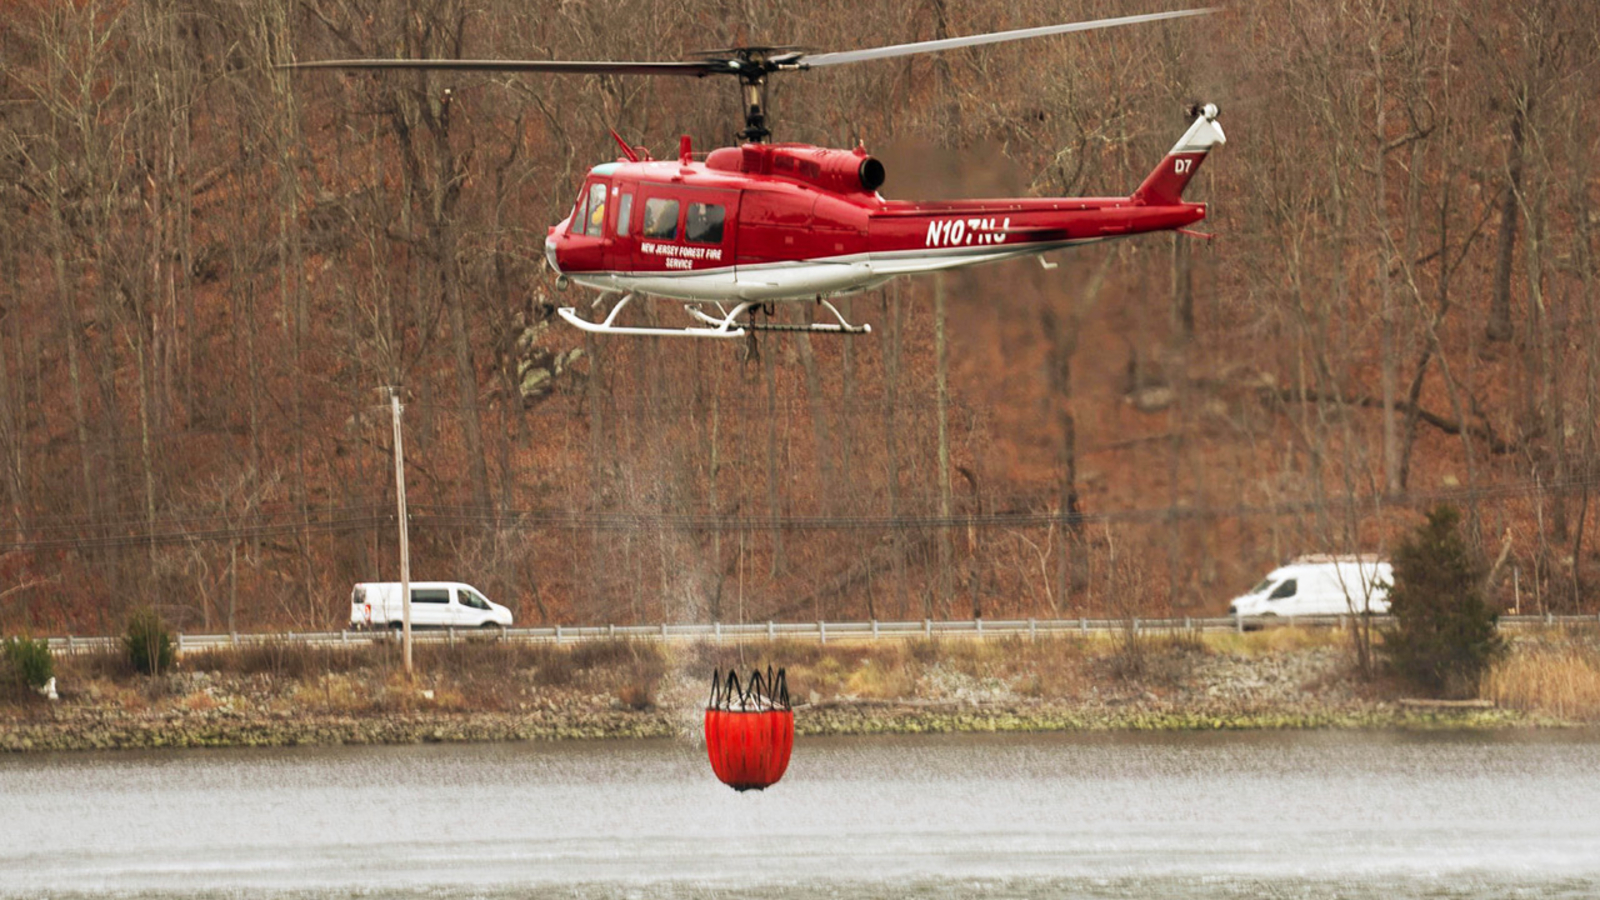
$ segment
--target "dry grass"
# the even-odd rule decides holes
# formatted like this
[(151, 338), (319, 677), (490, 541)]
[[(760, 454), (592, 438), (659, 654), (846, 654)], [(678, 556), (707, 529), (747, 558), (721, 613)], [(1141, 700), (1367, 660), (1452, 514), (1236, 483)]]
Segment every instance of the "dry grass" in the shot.
[(1011, 692), (1030, 697), (1068, 696), (1078, 693), (1092, 676), (1089, 663), (1109, 650), (1109, 643), (1090, 638), (1048, 636), (1033, 640), (1021, 637), (981, 640), (955, 637), (872, 643), (839, 641), (824, 646), (812, 641), (785, 640), (736, 644), (698, 643), (681, 651), (682, 666), (696, 678), (709, 679), (713, 668), (733, 668), (743, 674), (769, 666), (786, 669), (790, 693), (796, 702), (844, 697), (877, 700), (896, 700), (919, 696), (919, 685), (936, 672), (963, 676), (981, 682), (1004, 684)]
[(204, 712), (216, 709), (220, 706), (217, 700), (209, 694), (201, 692), (187, 695), (180, 701), (183, 708), (191, 712)]
[(1600, 649), (1590, 635), (1562, 634), (1517, 642), (1506, 656), (1492, 667), (1482, 686), (1481, 695), (1501, 706), (1586, 721), (1600, 720)]
[(1333, 628), (1275, 627), (1249, 632), (1206, 633), (1201, 639), (1208, 648), (1215, 652), (1252, 657), (1257, 657), (1279, 653), (1328, 647), (1349, 647), (1351, 640), (1348, 630)]
[(383, 682), (375, 683), (361, 674), (331, 673), (318, 678), (315, 682), (301, 685), (293, 692), (296, 702), (310, 708), (332, 711), (368, 710), (377, 708), (377, 697), (382, 695)]
[(15, 711), (19, 711), (32, 708), (42, 707), (47, 701), (30, 687), (7, 678), (0, 678), (0, 709)]
[(62, 682), (95, 679), (105, 679), (118, 680), (132, 677), (135, 672), (126, 654), (120, 649), (80, 652), (56, 658), (56, 675)]
[(367, 643), (335, 647), (314, 646), (301, 642), (275, 638), (269, 638), (262, 642), (245, 644), (235, 648), (230, 647), (188, 652), (181, 657), (180, 670), (246, 675), (268, 674), (276, 678), (300, 679), (333, 672), (345, 672), (381, 667), (399, 652), (392, 645)]
[(775, 641), (729, 642), (696, 642), (678, 652), (678, 662), (693, 680), (705, 682), (708, 690), (713, 671), (735, 670), (743, 680), (753, 669), (765, 672), (768, 667), (785, 670), (789, 693), (796, 702), (804, 702), (813, 694), (825, 698), (847, 695), (877, 699), (899, 695), (884, 693), (899, 690), (900, 677), (895, 674), (903, 669), (904, 647), (898, 644), (832, 643), (824, 646), (814, 641), (780, 639)]
[(1020, 694), (1033, 697), (1054, 697), (1074, 695), (1082, 691), (1092, 677), (1091, 663), (1108, 645), (1088, 641), (1076, 636), (1049, 636), (1031, 640), (1018, 636), (992, 641), (966, 642), (982, 646), (959, 652), (946, 664), (975, 678), (999, 678)]
[(846, 675), (841, 692), (852, 696), (887, 699), (913, 696), (915, 687), (915, 676), (908, 667), (893, 660), (882, 659), (876, 660), (870, 658), (862, 661), (860, 667)]

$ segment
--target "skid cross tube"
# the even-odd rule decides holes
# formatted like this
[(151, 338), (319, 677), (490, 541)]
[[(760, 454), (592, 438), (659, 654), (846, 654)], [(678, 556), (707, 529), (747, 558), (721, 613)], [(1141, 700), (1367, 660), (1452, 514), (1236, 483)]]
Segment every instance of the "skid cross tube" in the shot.
[[(818, 298), (817, 303), (828, 310), (836, 321), (805, 324), (784, 324), (755, 321), (756, 314), (764, 311), (771, 316), (771, 304), (754, 301), (741, 301), (730, 309), (717, 302), (715, 316), (693, 304), (684, 304), (685, 312), (704, 325), (679, 328), (648, 326), (624, 326), (616, 324), (619, 315), (636, 297), (636, 293), (627, 293), (616, 303), (602, 321), (596, 322), (580, 317), (574, 307), (563, 307), (556, 310), (562, 319), (583, 331), (599, 334), (664, 337), (690, 337), (728, 339), (744, 337), (750, 331), (797, 332), (854, 336), (872, 333), (870, 325), (852, 325), (831, 302)], [(741, 323), (739, 318), (747, 316), (747, 320)], [(603, 301), (603, 295), (595, 304)]]
[(852, 325), (830, 301), (818, 299), (818, 304), (826, 308), (837, 321), (805, 324), (780, 324), (755, 322), (753, 314), (764, 309), (767, 316), (772, 315), (771, 303), (747, 302), (740, 303), (732, 312), (728, 312), (718, 303), (718, 312), (723, 314), (722, 319), (712, 316), (691, 305), (684, 306), (690, 315), (718, 329), (732, 327), (737, 317), (747, 312), (752, 313), (752, 318), (741, 327), (753, 331), (798, 332), (852, 335), (871, 334), (871, 325)]
[(562, 319), (583, 331), (599, 334), (664, 337), (689, 337), (734, 338), (743, 337), (746, 333), (744, 328), (735, 326), (734, 319), (748, 309), (751, 304), (742, 304), (723, 319), (715, 319), (691, 309), (691, 313), (712, 326), (708, 328), (698, 327), (670, 328), (647, 326), (620, 326), (615, 324), (618, 314), (636, 297), (633, 292), (622, 297), (602, 322), (596, 323), (578, 316), (575, 307), (564, 307), (557, 310)]

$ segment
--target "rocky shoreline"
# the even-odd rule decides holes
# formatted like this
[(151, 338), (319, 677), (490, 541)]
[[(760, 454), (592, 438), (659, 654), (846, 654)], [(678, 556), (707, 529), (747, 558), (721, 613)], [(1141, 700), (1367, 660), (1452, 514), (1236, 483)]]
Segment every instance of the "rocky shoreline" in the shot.
[[(660, 710), (568, 708), (527, 713), (433, 711), (365, 714), (135, 713), (88, 709), (0, 722), (0, 753), (176, 748), (317, 746), (588, 739), (699, 738), (683, 715)], [(798, 707), (795, 728), (800, 736), (989, 732), (1172, 731), (1359, 728), (1364, 729), (1479, 729), (1564, 726), (1576, 723), (1509, 710), (1473, 708), (1418, 709), (1387, 702), (1335, 708), (1309, 704), (1273, 709), (1184, 708), (1161, 702), (1092, 707), (1048, 702), (907, 704), (835, 702)]]
[[(726, 646), (673, 648), (622, 643), (613, 646), (553, 651), (511, 647), (459, 648), (410, 681), (380, 656), (318, 658), (293, 671), (280, 657), (264, 672), (235, 659), (208, 660), (224, 670), (177, 671), (155, 678), (107, 672), (104, 664), (66, 673), (60, 703), (31, 695), (0, 703), (0, 753), (166, 748), (317, 746), (542, 740), (669, 738), (698, 740), (706, 687), (700, 674), (731, 663)], [(976, 732), (1175, 731), (1262, 729), (1493, 729), (1587, 725), (1594, 717), (1525, 704), (1418, 705), (1397, 684), (1355, 677), (1350, 649), (1336, 638), (1292, 635), (1219, 640), (1176, 640), (1147, 644), (1132, 655), (1118, 643), (954, 643), (938, 645), (777, 646), (770, 651), (788, 662), (799, 736)]]

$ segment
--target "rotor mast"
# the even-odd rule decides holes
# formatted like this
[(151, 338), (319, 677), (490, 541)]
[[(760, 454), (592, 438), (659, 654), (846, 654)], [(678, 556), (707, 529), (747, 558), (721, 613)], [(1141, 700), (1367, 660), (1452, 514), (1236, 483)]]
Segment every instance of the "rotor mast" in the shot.
[(772, 72), (810, 68), (801, 59), (804, 53), (795, 47), (740, 47), (717, 51), (707, 51), (706, 56), (726, 54), (725, 61), (726, 69), (740, 78), (740, 95), (745, 128), (737, 134), (741, 142), (766, 143), (772, 136), (767, 124), (768, 94), (768, 75)]
[(745, 128), (737, 134), (742, 142), (761, 144), (770, 141), (771, 133), (766, 126), (767, 89), (768, 85), (765, 71), (758, 71), (753, 73), (741, 73), (740, 88), (745, 121)]

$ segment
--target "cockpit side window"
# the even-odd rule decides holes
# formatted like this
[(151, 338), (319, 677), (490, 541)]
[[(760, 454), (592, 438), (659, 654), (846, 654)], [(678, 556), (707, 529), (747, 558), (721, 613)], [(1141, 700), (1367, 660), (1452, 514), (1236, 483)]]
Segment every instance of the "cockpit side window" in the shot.
[(590, 185), (588, 192), (588, 208), (585, 232), (588, 236), (595, 237), (601, 236), (605, 215), (607, 185), (598, 182)]
[(627, 237), (630, 231), (630, 223), (632, 212), (633, 193), (625, 192), (620, 195), (615, 230), (618, 237)]

